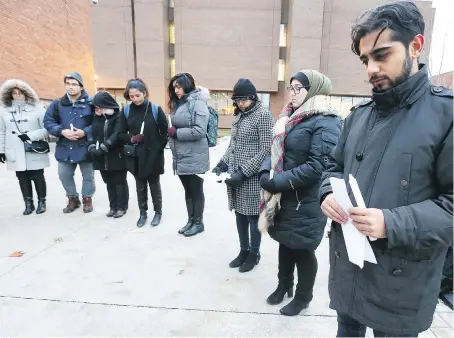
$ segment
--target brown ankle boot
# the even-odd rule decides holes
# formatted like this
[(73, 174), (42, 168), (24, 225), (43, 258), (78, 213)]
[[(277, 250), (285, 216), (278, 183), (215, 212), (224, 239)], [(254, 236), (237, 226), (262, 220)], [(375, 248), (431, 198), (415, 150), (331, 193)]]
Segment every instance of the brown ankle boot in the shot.
[(64, 213), (71, 213), (80, 207), (81, 203), (78, 197), (68, 197), (68, 203), (66, 207), (63, 210)]
[(83, 197), (83, 209), (84, 213), (89, 213), (93, 211), (92, 197)]

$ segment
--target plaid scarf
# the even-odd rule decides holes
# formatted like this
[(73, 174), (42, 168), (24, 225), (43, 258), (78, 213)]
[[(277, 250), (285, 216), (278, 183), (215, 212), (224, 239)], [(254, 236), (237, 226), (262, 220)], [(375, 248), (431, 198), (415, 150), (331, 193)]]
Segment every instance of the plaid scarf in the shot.
[[(273, 133), (273, 139), (271, 149), (271, 166), (270, 179), (272, 179), (274, 175), (284, 172), (284, 167), (285, 139), (292, 129), (304, 120), (318, 114), (333, 114), (333, 111), (324, 109), (325, 110), (315, 109), (306, 110), (307, 105), (301, 105), (294, 113), (292, 103), (288, 103), (283, 109), (275, 125)], [(269, 227), (274, 224), (274, 218), (280, 208), (281, 193), (273, 194), (262, 189), (261, 192), (261, 201), (259, 205), (259, 211), (260, 213), (258, 226), (262, 233), (266, 233)]]

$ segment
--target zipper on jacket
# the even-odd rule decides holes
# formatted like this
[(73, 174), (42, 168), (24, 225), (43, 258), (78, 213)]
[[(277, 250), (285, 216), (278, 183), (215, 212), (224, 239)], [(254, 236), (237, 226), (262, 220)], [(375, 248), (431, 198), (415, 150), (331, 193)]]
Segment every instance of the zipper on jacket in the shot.
[[(104, 129), (103, 142), (105, 143), (107, 138), (108, 120), (109, 119), (105, 118)], [(108, 168), (108, 158), (107, 154), (104, 154), (105, 169), (107, 172)]]
[(296, 211), (298, 211), (301, 205), (301, 200), (299, 198), (298, 192), (295, 188), (291, 180), (289, 180), (289, 182), (293, 190), (295, 190), (295, 193), (296, 199), (298, 203), (296, 209)]

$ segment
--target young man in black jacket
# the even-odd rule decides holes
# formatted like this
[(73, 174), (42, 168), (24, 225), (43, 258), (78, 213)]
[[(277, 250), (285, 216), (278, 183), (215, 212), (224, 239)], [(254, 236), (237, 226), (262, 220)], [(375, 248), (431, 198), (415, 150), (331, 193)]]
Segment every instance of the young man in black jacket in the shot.
[[(418, 63), (424, 44), (424, 19), (415, 4), (406, 0), (381, 6), (370, 11), (361, 17), (352, 30), (352, 48), (364, 65), (372, 87), (372, 100), (354, 108), (346, 120), (338, 144), (331, 154), (331, 162), (320, 191), (323, 213), (334, 221), (330, 234), (330, 272), (329, 281), (330, 307), (338, 312), (338, 337), (364, 336), (368, 325), (374, 330), (375, 336), (387, 336), (414, 337), (430, 327), (438, 299), (443, 266), (448, 249), (453, 243), (452, 211), (453, 207), (453, 91), (432, 85), (429, 79), (427, 66)], [(362, 270), (349, 261), (341, 225), (349, 220), (362, 234), (379, 239), (370, 243), (378, 264), (365, 263)], [(367, 208), (353, 208), (346, 214), (335, 201), (329, 181), (331, 177), (348, 179), (349, 173), (356, 177)]]

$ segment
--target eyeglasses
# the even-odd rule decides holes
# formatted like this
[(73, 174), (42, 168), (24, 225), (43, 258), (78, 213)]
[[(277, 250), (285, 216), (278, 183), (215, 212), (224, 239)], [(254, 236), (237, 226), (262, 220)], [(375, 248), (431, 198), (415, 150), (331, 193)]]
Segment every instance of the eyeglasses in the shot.
[(248, 98), (241, 98), (237, 99), (235, 99), (232, 101), (238, 105), (239, 104), (244, 104), (249, 100), (251, 99)]
[(294, 91), (293, 92), (295, 95), (300, 93), (301, 89), (309, 88), (304, 86), (298, 87), (296, 87), (290, 86), (286, 88), (288, 92)]
[(79, 87), (81, 86), (77, 83), (66, 83), (64, 84), (68, 87)]

